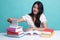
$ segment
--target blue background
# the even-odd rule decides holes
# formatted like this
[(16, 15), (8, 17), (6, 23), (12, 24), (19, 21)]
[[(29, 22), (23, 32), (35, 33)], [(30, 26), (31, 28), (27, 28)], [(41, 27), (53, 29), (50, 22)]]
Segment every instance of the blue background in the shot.
[[(34, 2), (37, 1), (39, 0), (36, 0), (0, 0), (0, 32), (6, 32), (6, 30), (9, 26), (10, 25), (7, 21), (7, 18), (11, 17), (14, 18), (21, 18), (22, 16), (31, 12), (31, 8)], [(40, 0), (38, 1), (41, 1), (43, 3), (44, 7), (44, 13), (47, 19), (47, 22), (48, 28), (51, 28), (55, 30), (60, 30), (60, 17), (59, 19), (60, 15), (60, 0)], [(18, 24), (24, 27), (23, 28), (25, 31), (25, 29), (29, 27), (28, 26), (26, 22), (22, 22)]]

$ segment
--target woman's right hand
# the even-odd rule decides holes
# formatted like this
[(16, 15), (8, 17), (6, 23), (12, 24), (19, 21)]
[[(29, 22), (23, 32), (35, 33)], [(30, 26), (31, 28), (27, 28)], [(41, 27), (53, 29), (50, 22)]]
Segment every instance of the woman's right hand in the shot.
[(12, 23), (13, 18), (12, 20), (12, 18), (8, 18), (7, 21), (10, 23)]

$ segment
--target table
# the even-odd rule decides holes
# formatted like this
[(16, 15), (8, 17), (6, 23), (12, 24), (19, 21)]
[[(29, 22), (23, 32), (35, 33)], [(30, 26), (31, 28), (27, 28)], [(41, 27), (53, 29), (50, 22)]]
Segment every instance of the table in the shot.
[(38, 35), (25, 35), (22, 37), (17, 38), (15, 37), (10, 37), (6, 36), (6, 33), (0, 33), (0, 40), (60, 40), (60, 30), (56, 31), (54, 31), (54, 35), (50, 38), (45, 38), (41, 37)]

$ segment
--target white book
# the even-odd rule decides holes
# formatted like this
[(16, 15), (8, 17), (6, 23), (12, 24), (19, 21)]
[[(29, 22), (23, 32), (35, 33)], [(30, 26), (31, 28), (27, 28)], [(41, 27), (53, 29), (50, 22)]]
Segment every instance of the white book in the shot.
[(42, 34), (49, 34), (50, 36), (51, 32), (46, 32), (42, 31)]
[(39, 31), (35, 30), (36, 31), (31, 30), (27, 32), (23, 32), (26, 34), (29, 34), (34, 35), (32, 34), (42, 35), (40, 34), (46, 35), (50, 35), (52, 33), (50, 32)]
[(22, 33), (18, 35), (8, 35), (6, 36), (13, 37), (20, 37), (24, 36), (24, 33)]
[(32, 31), (24, 32), (24, 34), (31, 34), (31, 35), (35, 34), (40, 35), (42, 33), (40, 31), (34, 30), (36, 31), (30, 30)]

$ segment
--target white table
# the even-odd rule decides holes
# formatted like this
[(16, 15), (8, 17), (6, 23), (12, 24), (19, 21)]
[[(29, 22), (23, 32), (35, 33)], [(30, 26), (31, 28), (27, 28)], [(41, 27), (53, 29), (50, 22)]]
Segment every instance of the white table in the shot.
[(6, 33), (0, 33), (0, 40), (60, 40), (60, 30), (58, 31), (54, 31), (54, 35), (50, 38), (43, 38), (37, 35), (33, 35), (29, 36), (31, 35), (26, 35), (22, 37), (18, 38), (10, 37), (6, 36)]

